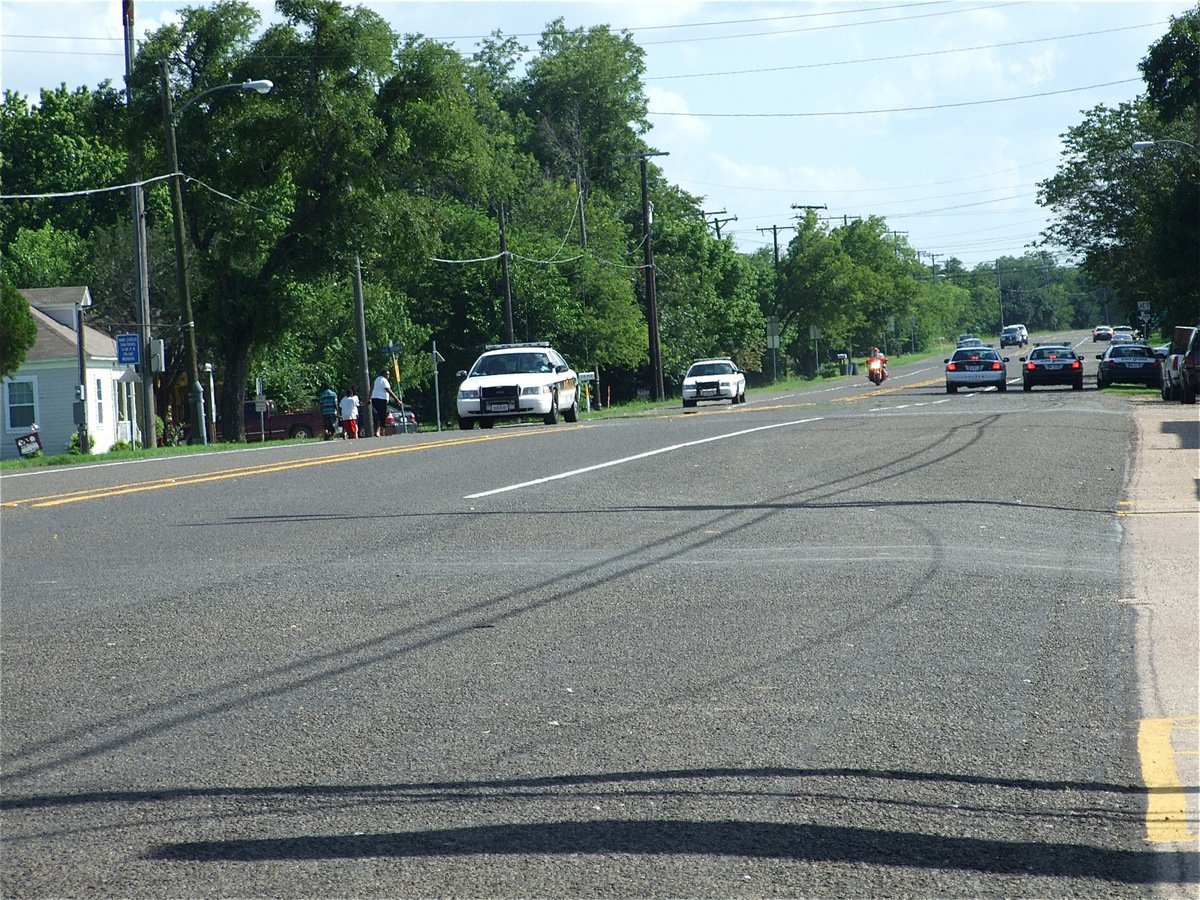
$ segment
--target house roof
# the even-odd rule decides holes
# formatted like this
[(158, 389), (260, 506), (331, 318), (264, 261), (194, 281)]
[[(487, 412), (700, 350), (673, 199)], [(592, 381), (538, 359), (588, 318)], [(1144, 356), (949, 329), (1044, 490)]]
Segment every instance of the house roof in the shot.
[[(30, 362), (47, 360), (70, 359), (77, 357), (76, 329), (61, 324), (38, 307), (60, 307), (74, 304), (87, 295), (87, 287), (59, 288), (25, 289), (20, 291), (29, 302), (37, 330), (34, 343), (26, 353), (25, 360)], [(85, 355), (92, 358), (115, 359), (117, 355), (116, 342), (112, 337), (88, 325), (84, 323), (84, 343)]]

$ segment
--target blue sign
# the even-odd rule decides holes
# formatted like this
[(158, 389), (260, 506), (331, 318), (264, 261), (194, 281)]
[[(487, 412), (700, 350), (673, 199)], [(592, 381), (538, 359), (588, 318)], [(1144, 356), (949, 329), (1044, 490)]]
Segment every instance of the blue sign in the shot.
[(121, 333), (116, 336), (118, 364), (123, 365), (139, 365), (141, 349), (139, 335), (135, 333)]

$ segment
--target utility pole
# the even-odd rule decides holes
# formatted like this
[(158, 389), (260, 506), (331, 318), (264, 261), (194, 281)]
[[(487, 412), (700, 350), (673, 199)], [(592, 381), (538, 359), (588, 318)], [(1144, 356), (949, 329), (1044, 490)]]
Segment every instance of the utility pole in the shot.
[(505, 206), (502, 200), (499, 204), (499, 238), (504, 294), (505, 341), (511, 344), (514, 340), (514, 333), (512, 313), (512, 303), (509, 266), (509, 255), (506, 241)]
[(656, 293), (655, 273), (652, 248), (651, 209), (648, 194), (647, 159), (656, 156), (665, 156), (670, 154), (664, 151), (643, 151), (636, 153), (621, 155), (622, 159), (637, 158), (640, 162), (640, 175), (642, 199), (644, 266), (646, 290), (650, 364), (652, 372), (652, 395), (655, 400), (660, 401), (664, 398), (664, 386)]
[(933, 278), (936, 281), (937, 274), (936, 259), (943, 256), (946, 254), (926, 253), (932, 259), (931, 267)]
[(192, 426), (189, 443), (207, 445), (204, 390), (200, 381), (194, 317), (187, 273), (182, 197), (181, 173), (179, 168), (174, 119), (173, 101), (167, 60), (163, 59), (160, 63), (161, 102), (169, 169), (171, 174), (171, 194), (177, 289), (183, 312), (188, 364), (190, 412)]
[(716, 239), (721, 240), (721, 225), (728, 222), (737, 222), (737, 216), (735, 215), (731, 217), (720, 219), (713, 218), (712, 222), (715, 230)]
[[(143, 448), (153, 448), (157, 444), (153, 373), (151, 367), (151, 318), (149, 296), (148, 256), (145, 219), (144, 193), (139, 174), (134, 172), (132, 176), (131, 199), (133, 220), (135, 281), (138, 297), (137, 322), (140, 348), (141, 412), (141, 431)], [(136, 43), (134, 35), (134, 0), (122, 0), (122, 20), (124, 39), (127, 107), (132, 109), (133, 101), (131, 81)], [(130, 160), (138, 158), (131, 146)]]
[(366, 432), (367, 436), (374, 436), (375, 430), (373, 410), (370, 400), (372, 384), (370, 375), (365, 320), (365, 309), (360, 258), (356, 253), (354, 281), (354, 296), (359, 363), (360, 395), (363, 401), (360, 407), (363, 411)]
[[(819, 351), (817, 342), (819, 330), (818, 326), (810, 323), (810, 334), (813, 340), (814, 362), (814, 375), (819, 365)], [(792, 204), (791, 208), (795, 210), (812, 211), (820, 209), (828, 209), (825, 204), (816, 205), (814, 204)]]
[[(700, 211), (701, 217), (705, 219), (707, 224), (711, 224), (714, 228), (717, 239), (720, 240), (721, 236), (721, 225), (731, 221), (737, 221), (737, 215), (730, 217), (721, 219), (715, 218), (715, 216), (725, 214), (727, 211), (723, 209), (716, 211)], [(708, 220), (710, 216), (714, 217), (709, 223)]]
[(581, 248), (586, 248), (587, 244), (587, 237), (585, 215), (585, 193), (581, 166), (577, 164), (576, 173), (577, 201), (578, 205), (579, 225), (579, 243)]
[(894, 251), (899, 256), (898, 236), (905, 235), (909, 233), (894, 230), (890, 230), (883, 233), (893, 235)]
[[(760, 227), (755, 230), (762, 232), (771, 231), (773, 238), (774, 274), (773, 295), (773, 319), (777, 320), (779, 309), (779, 298), (778, 294), (779, 278), (779, 255), (778, 232), (781, 228), (786, 229), (796, 230), (796, 226), (783, 226), (773, 225), (769, 227)], [(776, 332), (771, 341), (772, 345), (772, 384), (777, 379), (778, 336)]]

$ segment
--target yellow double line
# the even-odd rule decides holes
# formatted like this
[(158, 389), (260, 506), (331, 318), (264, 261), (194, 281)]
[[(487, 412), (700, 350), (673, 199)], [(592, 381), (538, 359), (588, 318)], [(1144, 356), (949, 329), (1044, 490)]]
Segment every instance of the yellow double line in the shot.
[(540, 432), (530, 430), (513, 431), (494, 434), (434, 441), (421, 444), (379, 448), (308, 459), (263, 464), (190, 475), (176, 476), (146, 481), (1, 502), (0, 506), (7, 509), (23, 507), (30, 508), (46, 508), (139, 493), (262, 475), (399, 454), (532, 435)]

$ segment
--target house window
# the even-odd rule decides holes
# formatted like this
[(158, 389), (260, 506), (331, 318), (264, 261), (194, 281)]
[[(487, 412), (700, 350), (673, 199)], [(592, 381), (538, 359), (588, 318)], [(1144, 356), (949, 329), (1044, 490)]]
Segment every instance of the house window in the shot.
[(96, 398), (97, 420), (97, 424), (104, 424), (103, 388), (103, 380), (97, 377), (96, 382)]
[(28, 430), (36, 421), (36, 381), (32, 379), (16, 379), (5, 382), (5, 416), (6, 428), (11, 431)]

